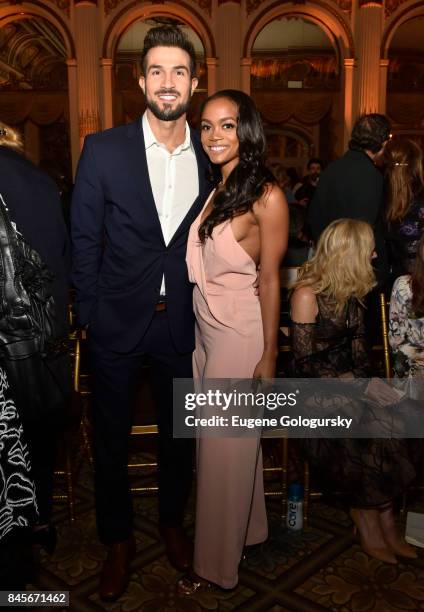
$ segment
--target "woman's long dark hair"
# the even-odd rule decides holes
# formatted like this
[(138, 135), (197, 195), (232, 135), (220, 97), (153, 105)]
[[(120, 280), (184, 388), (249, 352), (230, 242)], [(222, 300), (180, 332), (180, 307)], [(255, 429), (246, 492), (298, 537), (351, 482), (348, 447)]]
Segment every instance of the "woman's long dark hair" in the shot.
[(217, 192), (214, 198), (212, 211), (199, 227), (199, 239), (203, 244), (207, 237), (211, 237), (214, 227), (228, 220), (252, 210), (253, 205), (264, 193), (268, 185), (276, 183), (276, 179), (271, 172), (265, 165), (266, 140), (260, 116), (252, 99), (246, 94), (240, 91), (228, 89), (217, 92), (208, 98), (202, 106), (201, 117), (207, 105), (210, 101), (222, 98), (228, 99), (235, 103), (238, 109), (237, 124), (237, 135), (239, 142), (239, 162), (227, 178), (224, 189)]
[(414, 316), (420, 318), (424, 317), (424, 233), (419, 242), (415, 261), (411, 277), (411, 290), (412, 294), (411, 309)]

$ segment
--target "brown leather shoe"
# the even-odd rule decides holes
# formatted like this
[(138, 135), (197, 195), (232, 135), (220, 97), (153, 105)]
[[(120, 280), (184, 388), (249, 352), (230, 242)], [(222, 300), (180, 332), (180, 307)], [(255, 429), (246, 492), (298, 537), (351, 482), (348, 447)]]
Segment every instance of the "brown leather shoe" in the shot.
[(192, 566), (193, 552), (193, 545), (192, 543), (185, 533), (182, 527), (170, 527), (162, 525), (159, 528), (160, 533), (164, 541), (167, 556), (171, 564), (177, 569), (181, 571), (185, 571)]
[(127, 540), (112, 544), (109, 549), (107, 557), (103, 565), (99, 586), (99, 595), (102, 601), (115, 601), (124, 593), (128, 586), (130, 574), (130, 563), (136, 553), (136, 545), (134, 535)]

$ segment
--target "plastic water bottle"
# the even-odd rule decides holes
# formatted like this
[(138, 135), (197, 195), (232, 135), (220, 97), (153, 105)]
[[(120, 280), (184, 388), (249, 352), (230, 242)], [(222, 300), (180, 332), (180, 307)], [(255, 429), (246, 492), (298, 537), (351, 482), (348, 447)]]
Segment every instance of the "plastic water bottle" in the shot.
[(292, 483), (289, 487), (288, 494), (287, 525), (287, 529), (293, 531), (300, 531), (303, 527), (303, 486), (299, 483)]

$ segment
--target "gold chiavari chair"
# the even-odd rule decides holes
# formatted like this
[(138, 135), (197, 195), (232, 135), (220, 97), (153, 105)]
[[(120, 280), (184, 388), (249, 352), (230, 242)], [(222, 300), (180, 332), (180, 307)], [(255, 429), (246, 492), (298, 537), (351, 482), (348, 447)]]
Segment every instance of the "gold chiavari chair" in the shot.
[[(60, 492), (56, 491), (53, 496), (53, 502), (63, 502), (67, 504), (70, 523), (75, 520), (75, 506), (73, 444), (73, 432), (67, 429), (60, 436), (60, 450), (63, 455), (62, 461), (64, 466), (55, 469), (54, 476), (63, 481)], [(78, 332), (74, 328), (74, 319), (71, 306), (69, 308), (69, 322), (70, 326), (69, 341), (69, 352), (72, 366), (73, 386), (74, 397), (71, 399), (77, 402), (79, 398), (79, 378), (80, 356), (80, 344)]]
[[(81, 366), (86, 350), (86, 336), (85, 332), (79, 332), (76, 342), (76, 366), (74, 369), (74, 385), (80, 394), (83, 401), (83, 407), (80, 427), (83, 443), (83, 447), (92, 469), (94, 469), (92, 449), (91, 446), (91, 428), (89, 416), (89, 401), (91, 393), (90, 382), (90, 374), (88, 369)], [(142, 371), (140, 388), (138, 393), (137, 404), (143, 406), (143, 412), (147, 404), (149, 411), (149, 417), (151, 417), (152, 409), (152, 398), (146, 375), (148, 368), (144, 367)], [(140, 439), (145, 436), (149, 438), (158, 434), (158, 428), (156, 424), (152, 423), (134, 424), (131, 429), (130, 436), (132, 440)], [(131, 459), (128, 464), (130, 477), (136, 470), (139, 476), (141, 471), (147, 470), (147, 477), (157, 469), (157, 461), (148, 459), (139, 461)], [(147, 484), (145, 485), (135, 484), (131, 486), (131, 492), (136, 494), (153, 493), (158, 490), (157, 484)], [(138, 452), (136, 453), (131, 453), (131, 457), (142, 454)], [(135, 411), (137, 419), (137, 408)]]
[(388, 319), (387, 300), (385, 295), (382, 291), (379, 295), (380, 317), (382, 343), (384, 362), (384, 373), (386, 378), (391, 378), (392, 374), (391, 357), (389, 340), (388, 333)]
[[(275, 490), (265, 490), (265, 496), (270, 497), (281, 497), (281, 516), (283, 523), (286, 519), (287, 515), (288, 483), (289, 475), (289, 462), (299, 463), (293, 445), (289, 445), (289, 438), (282, 437), (278, 445), (278, 451), (274, 454), (273, 459), (274, 465), (264, 467), (264, 476), (275, 473), (279, 475), (279, 488)], [(299, 267), (281, 267), (280, 272), (281, 298), (280, 334), (279, 353), (283, 358), (288, 355), (291, 351), (289, 332), (289, 308), (288, 291), (291, 285), (297, 278)]]
[[(132, 425), (130, 437), (135, 441), (144, 439), (146, 444), (154, 438), (158, 433), (158, 425), (152, 422), (155, 410), (153, 397), (151, 387), (149, 381), (149, 366), (142, 367), (139, 389), (137, 397), (135, 417), (140, 422)], [(131, 474), (135, 471), (139, 474), (141, 470), (146, 477), (155, 476), (157, 469), (157, 461), (154, 456), (156, 454), (150, 450), (149, 454), (145, 452), (146, 458), (134, 461), (132, 460), (127, 464)], [(152, 482), (147, 479), (146, 484), (140, 483), (131, 485), (131, 492), (135, 494), (150, 494), (158, 491), (158, 487), (157, 480)], [(141, 410), (137, 410), (140, 406)]]

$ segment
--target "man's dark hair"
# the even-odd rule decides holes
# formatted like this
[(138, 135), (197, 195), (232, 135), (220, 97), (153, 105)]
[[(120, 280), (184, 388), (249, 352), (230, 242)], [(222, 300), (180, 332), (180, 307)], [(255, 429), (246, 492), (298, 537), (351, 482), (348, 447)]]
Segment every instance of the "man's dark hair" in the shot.
[(143, 74), (146, 75), (147, 66), (146, 59), (147, 54), (152, 48), (160, 46), (169, 47), (177, 47), (187, 52), (190, 58), (190, 75), (192, 78), (195, 74), (196, 66), (196, 57), (193, 45), (188, 39), (183, 31), (177, 26), (172, 26), (164, 25), (151, 28), (145, 36), (143, 49), (141, 55), (141, 63)]
[(391, 125), (387, 117), (381, 114), (375, 113), (363, 115), (359, 118), (354, 125), (349, 143), (349, 149), (354, 150), (366, 151), (367, 150), (376, 153), (381, 150), (383, 143), (389, 139), (391, 129)]
[(314, 164), (319, 164), (321, 168), (321, 171), (324, 167), (324, 165), (321, 159), (316, 157), (312, 158), (310, 158), (307, 164), (307, 169), (309, 170), (311, 165)]

